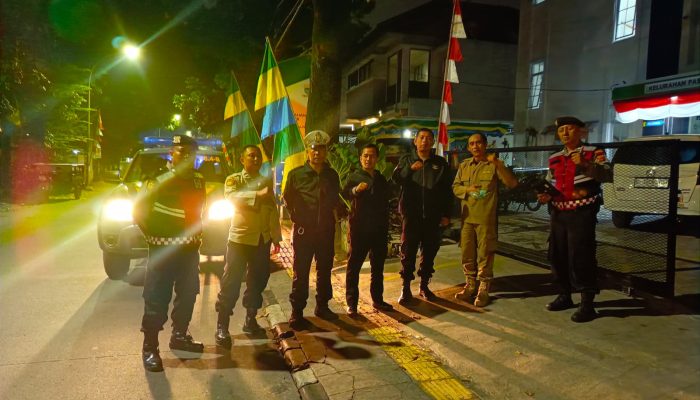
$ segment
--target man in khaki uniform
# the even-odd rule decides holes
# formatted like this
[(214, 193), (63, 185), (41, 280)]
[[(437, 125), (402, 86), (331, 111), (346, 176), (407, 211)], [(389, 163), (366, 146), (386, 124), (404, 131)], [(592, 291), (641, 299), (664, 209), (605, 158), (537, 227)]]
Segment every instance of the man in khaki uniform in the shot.
[(494, 153), (486, 153), (487, 140), (484, 134), (477, 133), (471, 135), (468, 140), (468, 149), (473, 156), (460, 164), (452, 186), (454, 195), (461, 199), (462, 219), (461, 241), (462, 251), (462, 264), (466, 277), (466, 284), (463, 290), (455, 295), (457, 299), (470, 302), (476, 291), (476, 278), (480, 283), (474, 304), (479, 307), (484, 307), (490, 302), (489, 295), (490, 282), (493, 277), (493, 261), (496, 245), (496, 214), (498, 198), (497, 178), (509, 188), (517, 186), (518, 182), (514, 175)]

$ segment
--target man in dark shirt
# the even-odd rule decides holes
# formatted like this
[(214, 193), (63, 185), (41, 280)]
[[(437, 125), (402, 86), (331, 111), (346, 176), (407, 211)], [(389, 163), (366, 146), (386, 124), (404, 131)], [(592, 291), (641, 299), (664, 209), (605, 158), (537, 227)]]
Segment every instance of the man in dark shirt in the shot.
[(309, 276), (312, 259), (316, 258), (316, 307), (314, 313), (317, 317), (327, 320), (338, 319), (337, 315), (329, 309), (328, 303), (332, 296), (331, 276), (334, 254), (335, 212), (340, 199), (340, 186), (338, 173), (326, 162), (329, 137), (324, 131), (315, 130), (307, 134), (304, 139), (307, 150), (308, 160), (303, 166), (290, 170), (284, 191), (283, 198), (293, 223), (292, 244), (294, 253), (292, 290), (289, 297), (293, 309), (289, 322), (291, 329), (302, 330), (309, 326), (309, 321), (302, 316), (308, 298)]
[(142, 360), (146, 370), (156, 372), (164, 370), (158, 347), (158, 334), (166, 321), (170, 301), (174, 289), (175, 297), (172, 314), (173, 328), (169, 344), (171, 349), (198, 352), (204, 351), (202, 343), (193, 341), (188, 331), (196, 297), (199, 292), (199, 247), (201, 243), (202, 215), (205, 205), (205, 182), (202, 176), (193, 169), (197, 146), (196, 141), (189, 136), (173, 136), (171, 155), (173, 169), (145, 182), (144, 190), (137, 199), (134, 209), (134, 219), (143, 232), (149, 247), (149, 255), (143, 293), (145, 304), (141, 330), (144, 334)]
[(352, 202), (349, 220), (350, 231), (349, 236), (350, 247), (348, 263), (346, 269), (346, 301), (348, 305), (348, 315), (354, 318), (358, 316), (357, 308), (359, 297), (359, 275), (363, 262), (369, 252), (371, 272), (370, 292), (374, 309), (386, 311), (393, 310), (392, 306), (383, 300), (383, 280), (384, 262), (387, 255), (388, 233), (388, 206), (390, 194), (390, 188), (387, 181), (380, 172), (375, 169), (379, 154), (378, 147), (374, 144), (367, 144), (361, 150), (360, 159), (361, 169), (351, 174), (348, 179), (343, 191), (344, 197)]
[(417, 274), (421, 277), (420, 288), (420, 295), (428, 300), (434, 300), (437, 296), (427, 287), (434, 272), (434, 259), (440, 247), (441, 229), (449, 224), (449, 212), (452, 201), (451, 176), (447, 161), (433, 153), (434, 135), (432, 131), (426, 128), (421, 128), (414, 139), (415, 151), (401, 158), (393, 173), (392, 179), (401, 186), (399, 209), (402, 216), (402, 231), (401, 254), (403, 288), (399, 303), (403, 305), (410, 304), (413, 298), (409, 284), (414, 278), (417, 250), (421, 247), (421, 256), (420, 267)]

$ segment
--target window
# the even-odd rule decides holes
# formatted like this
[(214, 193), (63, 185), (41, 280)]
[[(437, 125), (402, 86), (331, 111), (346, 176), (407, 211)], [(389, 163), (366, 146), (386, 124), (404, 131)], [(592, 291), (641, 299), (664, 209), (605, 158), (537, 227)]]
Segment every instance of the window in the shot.
[(430, 52), (426, 50), (415, 50), (411, 49), (409, 55), (409, 69), (410, 73), (409, 82), (409, 97), (420, 98), (429, 98), (429, 76)]
[(387, 105), (392, 105), (397, 103), (400, 99), (401, 95), (400, 96), (401, 64), (401, 52), (399, 51), (389, 57), (388, 62), (387, 85)]
[(348, 75), (347, 88), (349, 89), (354, 87), (369, 79), (371, 75), (371, 67), (372, 61), (369, 61), (357, 69), (353, 71)]
[(530, 91), (529, 95), (528, 108), (533, 109), (539, 108), (542, 102), (542, 86), (544, 70), (544, 61), (537, 62), (531, 63), (530, 74)]
[(546, 0), (532, 0), (532, 4), (537, 5), (542, 3)]
[(617, 0), (616, 15), (616, 21), (614, 37), (614, 41), (617, 41), (629, 38), (634, 36), (636, 29), (636, 0)]

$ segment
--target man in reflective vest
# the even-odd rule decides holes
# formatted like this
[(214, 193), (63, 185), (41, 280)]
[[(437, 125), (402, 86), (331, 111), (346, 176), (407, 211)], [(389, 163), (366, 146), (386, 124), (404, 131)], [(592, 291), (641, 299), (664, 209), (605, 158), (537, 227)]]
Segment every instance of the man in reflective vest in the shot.
[(547, 305), (549, 311), (561, 311), (574, 307), (571, 292), (581, 292), (581, 301), (578, 308), (571, 316), (573, 322), (589, 322), (597, 317), (593, 302), (595, 296), (599, 291), (596, 280), (597, 269), (595, 232), (596, 218), (601, 202), (601, 192), (600, 183), (609, 180), (612, 174), (612, 170), (603, 150), (583, 143), (581, 137), (587, 132), (584, 123), (577, 118), (568, 116), (556, 119), (557, 135), (565, 148), (550, 155), (548, 179), (554, 188), (545, 193), (538, 193), (538, 201), (550, 204), (551, 217), (550, 222), (549, 255), (552, 271), (560, 290), (558, 297)]

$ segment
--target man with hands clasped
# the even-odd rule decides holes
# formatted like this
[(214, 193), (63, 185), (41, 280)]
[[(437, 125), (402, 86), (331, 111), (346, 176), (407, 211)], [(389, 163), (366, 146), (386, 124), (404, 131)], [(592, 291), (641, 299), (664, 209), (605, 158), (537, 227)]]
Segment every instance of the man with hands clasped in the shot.
[(268, 282), (270, 275), (269, 263), (271, 243), (274, 247), (274, 252), (278, 252), (281, 235), (279, 216), (273, 194), (272, 179), (260, 174), (262, 158), (261, 148), (249, 144), (243, 148), (240, 160), (243, 166), (243, 171), (228, 176), (225, 182), (225, 197), (235, 206), (235, 212), (232, 218), (227, 246), (226, 263), (216, 307), (218, 313), (217, 328), (215, 335), (216, 345), (230, 350), (233, 342), (229, 332), (230, 317), (239, 296), (242, 281), (245, 275), (246, 287), (243, 297), (243, 306), (247, 309), (243, 331), (249, 333), (258, 333), (262, 331), (256, 320), (257, 311), (262, 305), (262, 293)]
[(449, 225), (449, 213), (453, 198), (450, 192), (451, 179), (449, 166), (445, 158), (433, 154), (434, 134), (430, 129), (421, 128), (414, 139), (415, 150), (401, 158), (393, 173), (392, 179), (401, 186), (399, 205), (399, 211), (402, 217), (401, 258), (402, 269), (400, 273), (403, 280), (403, 288), (398, 302), (403, 305), (409, 305), (413, 299), (410, 286), (416, 267), (416, 258), (419, 247), (421, 248), (421, 259), (417, 275), (421, 277), (419, 296), (431, 301), (436, 299), (436, 295), (429, 289), (428, 285), (434, 272), (434, 260), (440, 246), (441, 238), (441, 229)]
[[(472, 156), (460, 164), (452, 186), (453, 194), (461, 200), (462, 228), (461, 232), (462, 264), (466, 279), (466, 284), (463, 290), (454, 296), (459, 300), (470, 302), (474, 299), (475, 306), (483, 307), (489, 304), (490, 300), (489, 296), (490, 284), (493, 277), (493, 264), (497, 241), (496, 222), (496, 214), (498, 202), (498, 182), (499, 178), (509, 189), (517, 186), (518, 182), (515, 176), (494, 153), (486, 153), (487, 141), (485, 135), (477, 133), (468, 137), (468, 148)], [(480, 281), (475, 301), (473, 296), (477, 291), (476, 280)]]
[(343, 197), (351, 201), (351, 207), (349, 219), (349, 238), (350, 248), (348, 261), (346, 269), (346, 299), (349, 317), (358, 317), (357, 309), (359, 297), (359, 272), (366, 257), (369, 252), (371, 272), (370, 290), (373, 307), (378, 310), (389, 311), (394, 308), (383, 300), (383, 279), (384, 263), (387, 255), (389, 214), (389, 204), (390, 190), (389, 183), (375, 167), (378, 161), (379, 149), (375, 144), (367, 144), (361, 149), (360, 158), (361, 169), (354, 172), (349, 176), (343, 191)]

